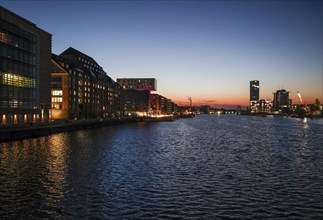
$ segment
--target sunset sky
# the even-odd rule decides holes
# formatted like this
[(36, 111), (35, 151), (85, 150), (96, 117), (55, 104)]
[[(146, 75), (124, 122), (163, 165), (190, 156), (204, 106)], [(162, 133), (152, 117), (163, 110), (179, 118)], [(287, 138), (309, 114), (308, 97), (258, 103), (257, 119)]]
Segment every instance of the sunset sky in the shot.
[(260, 98), (273, 98), (272, 93), (281, 88), (288, 90), (294, 103), (299, 103), (297, 91), (301, 92), (303, 99), (310, 103), (314, 102), (316, 98), (323, 99), (323, 80), (322, 11), (323, 5), (321, 1), (176, 1), (56, 1), (0, 0), (0, 5), (29, 20), (44, 30), (52, 34), (52, 52), (58, 55), (70, 46), (94, 58), (113, 79), (126, 77), (133, 78), (149, 77), (157, 79), (157, 93), (171, 99), (181, 105), (188, 104), (188, 97), (192, 97), (193, 105), (205, 104), (218, 106), (235, 105), (249, 105), (249, 80), (260, 80)]

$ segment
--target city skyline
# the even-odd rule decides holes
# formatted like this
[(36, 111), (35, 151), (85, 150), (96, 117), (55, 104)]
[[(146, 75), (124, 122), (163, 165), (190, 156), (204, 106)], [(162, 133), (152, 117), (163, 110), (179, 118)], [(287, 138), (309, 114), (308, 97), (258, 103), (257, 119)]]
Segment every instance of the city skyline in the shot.
[(284, 88), (289, 91), (294, 103), (299, 103), (296, 91), (301, 91), (303, 99), (309, 103), (314, 102), (316, 98), (323, 99), (322, 56), (322, 1), (279, 2), (230, 1), (202, 2), (142, 2), (70, 1), (58, 3), (54, 1), (7, 1), (1, 0), (0, 5), (33, 22), (40, 28), (53, 34), (52, 52), (58, 54), (71, 46), (90, 55), (98, 61), (111, 78), (156, 78), (158, 83), (158, 92), (181, 105), (189, 104), (188, 97), (192, 97), (194, 105), (200, 104), (221, 106), (230, 105), (249, 106), (249, 80), (260, 80), (260, 98), (272, 99), (274, 91)]

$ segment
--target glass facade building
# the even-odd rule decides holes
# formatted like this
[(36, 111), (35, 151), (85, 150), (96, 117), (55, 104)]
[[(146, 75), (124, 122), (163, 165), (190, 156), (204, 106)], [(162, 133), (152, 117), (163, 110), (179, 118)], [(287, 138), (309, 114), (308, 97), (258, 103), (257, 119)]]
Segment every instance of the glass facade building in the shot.
[(50, 34), (40, 29), (34, 24), (15, 14), (0, 6), (0, 113), (2, 116), (2, 124), (12, 124), (42, 121), (48, 120), (49, 116), (50, 100), (50, 69), (51, 38)]
[(289, 91), (287, 91), (284, 89), (279, 89), (281, 90), (277, 90), (276, 93), (273, 93), (273, 107), (275, 111), (279, 111), (279, 110), (283, 112), (291, 107), (291, 100), (289, 98)]
[(250, 81), (250, 109), (251, 113), (253, 113), (257, 112), (257, 105), (259, 98), (259, 81), (257, 80), (252, 80), (254, 81)]

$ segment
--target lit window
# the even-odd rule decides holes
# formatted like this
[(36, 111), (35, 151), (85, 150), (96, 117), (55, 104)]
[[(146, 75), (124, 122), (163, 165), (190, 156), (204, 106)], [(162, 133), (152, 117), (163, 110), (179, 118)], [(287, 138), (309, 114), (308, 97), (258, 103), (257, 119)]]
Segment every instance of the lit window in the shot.
[(62, 96), (62, 90), (52, 90), (52, 95), (55, 96)]
[(35, 88), (36, 84), (34, 79), (28, 77), (22, 76), (16, 74), (10, 73), (2, 73), (3, 75), (2, 80), (2, 84), (12, 86), (20, 87), (31, 88)]

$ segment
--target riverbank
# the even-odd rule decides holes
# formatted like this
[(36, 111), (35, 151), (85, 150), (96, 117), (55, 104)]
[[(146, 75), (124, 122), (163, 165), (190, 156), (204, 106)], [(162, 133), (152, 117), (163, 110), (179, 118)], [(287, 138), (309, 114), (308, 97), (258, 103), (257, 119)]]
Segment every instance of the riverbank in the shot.
[(117, 125), (128, 123), (136, 122), (136, 119), (130, 118), (126, 118), (122, 119), (107, 119), (103, 120), (99, 119), (84, 120), (66, 121), (59, 121), (43, 124), (38, 124), (19, 126), (0, 126), (0, 142), (5, 142), (10, 141), (19, 140), (44, 136), (57, 133), (74, 131), (88, 129)]

